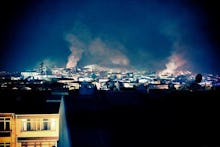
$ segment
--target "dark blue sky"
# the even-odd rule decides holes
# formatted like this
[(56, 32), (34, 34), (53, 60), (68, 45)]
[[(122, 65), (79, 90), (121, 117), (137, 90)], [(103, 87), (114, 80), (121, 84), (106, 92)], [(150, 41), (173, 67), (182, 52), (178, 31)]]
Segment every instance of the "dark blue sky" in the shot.
[(182, 68), (198, 72), (220, 72), (220, 60), (218, 56), (220, 44), (220, 36), (218, 7), (217, 3), (205, 1), (186, 0), (182, 1), (178, 0), (148, 0), (144, 1), (140, 0), (72, 0), (31, 0), (10, 1), (10, 0), (0, 5), (1, 15), (0, 41), (1, 55), (0, 70), (13, 71), (19, 71), (31, 69), (37, 66), (43, 61), (50, 66), (55, 66), (62, 67), (76, 65), (99, 64), (105, 66), (123, 66), (149, 70), (161, 70), (166, 68), (166, 64), (170, 62), (172, 57), (178, 58), (178, 62), (182, 63), (177, 65)]

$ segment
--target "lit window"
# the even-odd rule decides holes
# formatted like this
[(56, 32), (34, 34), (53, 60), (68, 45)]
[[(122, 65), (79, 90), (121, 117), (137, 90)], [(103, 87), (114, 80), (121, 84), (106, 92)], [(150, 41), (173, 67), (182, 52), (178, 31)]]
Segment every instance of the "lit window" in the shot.
[(56, 130), (56, 120), (55, 119), (51, 119), (51, 130)]
[(37, 119), (36, 122), (36, 130), (41, 130), (41, 126), (40, 119)]
[(23, 119), (21, 120), (22, 122), (22, 126), (21, 130), (24, 131), (34, 131), (49, 130), (56, 130), (56, 119)]
[(36, 120), (28, 119), (22, 119), (22, 131), (34, 131), (38, 130), (37, 120), (36, 122)]
[(22, 131), (27, 131), (27, 119), (23, 119), (21, 120), (22, 122)]

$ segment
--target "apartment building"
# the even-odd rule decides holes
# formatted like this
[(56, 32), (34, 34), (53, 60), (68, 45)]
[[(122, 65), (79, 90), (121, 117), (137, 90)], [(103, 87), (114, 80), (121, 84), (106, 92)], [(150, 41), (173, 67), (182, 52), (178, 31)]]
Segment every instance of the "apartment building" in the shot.
[(20, 114), (16, 115), (16, 133), (17, 147), (57, 147), (57, 142), (59, 138), (59, 114)]
[(35, 95), (31, 96), (27, 94), (16, 97), (16, 95), (12, 97), (6, 98), (0, 105), (0, 147), (56, 147), (59, 140), (60, 116), (59, 111), (60, 106), (60, 102), (48, 102), (40, 95)]
[(0, 113), (0, 147), (16, 147), (16, 143), (15, 130), (15, 117), (13, 113)]

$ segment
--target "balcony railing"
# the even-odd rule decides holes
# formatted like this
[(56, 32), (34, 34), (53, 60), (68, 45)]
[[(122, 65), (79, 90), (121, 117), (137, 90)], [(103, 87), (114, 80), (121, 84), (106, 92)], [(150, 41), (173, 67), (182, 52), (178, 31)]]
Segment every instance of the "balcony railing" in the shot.
[(0, 131), (0, 137), (10, 137), (11, 133), (10, 129), (9, 131)]

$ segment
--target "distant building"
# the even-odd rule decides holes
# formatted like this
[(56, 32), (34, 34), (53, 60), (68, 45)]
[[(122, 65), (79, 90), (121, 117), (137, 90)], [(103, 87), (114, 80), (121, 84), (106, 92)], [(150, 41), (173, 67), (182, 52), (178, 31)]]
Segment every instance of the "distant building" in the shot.
[(27, 79), (29, 77), (37, 77), (35, 76), (39, 75), (39, 73), (35, 71), (23, 71), (25, 72), (21, 72), (21, 77), (22, 75), (23, 79)]
[(80, 85), (79, 90), (79, 94), (82, 95), (90, 95), (95, 94), (95, 93), (97, 89), (96, 85), (95, 85), (90, 82), (81, 82)]

